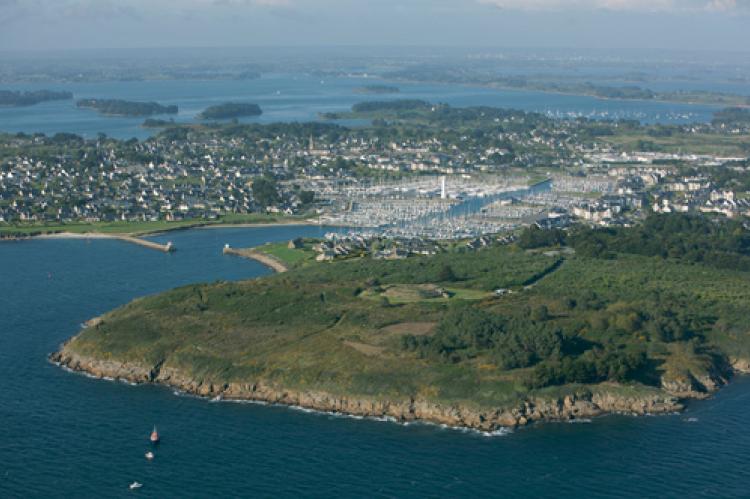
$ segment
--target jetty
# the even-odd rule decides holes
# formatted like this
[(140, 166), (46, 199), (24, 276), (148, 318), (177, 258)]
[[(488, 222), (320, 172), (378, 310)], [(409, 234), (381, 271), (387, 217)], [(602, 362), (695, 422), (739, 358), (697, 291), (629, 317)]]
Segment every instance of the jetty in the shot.
[(227, 243), (223, 250), (223, 254), (228, 255), (232, 255), (257, 261), (279, 273), (287, 272), (288, 268), (286, 265), (276, 258), (270, 255), (261, 252), (253, 248), (242, 248), (238, 249), (232, 248)]
[(60, 233), (43, 234), (35, 237), (46, 239), (109, 239), (118, 240), (138, 245), (147, 248), (163, 252), (170, 253), (176, 251), (176, 247), (170, 242), (162, 244), (144, 239), (135, 236), (123, 234), (112, 234), (91, 232), (87, 233), (60, 232)]
[(171, 241), (166, 243), (167, 244), (162, 244), (132, 236), (120, 236), (115, 238), (118, 239), (152, 249), (168, 253), (176, 251), (176, 247), (172, 243)]

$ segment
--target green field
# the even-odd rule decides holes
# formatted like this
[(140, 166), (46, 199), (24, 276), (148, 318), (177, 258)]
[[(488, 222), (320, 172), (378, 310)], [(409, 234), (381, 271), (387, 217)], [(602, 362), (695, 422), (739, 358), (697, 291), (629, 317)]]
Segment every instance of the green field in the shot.
[(630, 151), (652, 150), (662, 152), (687, 154), (710, 155), (737, 157), (746, 157), (750, 144), (750, 135), (733, 135), (712, 133), (694, 134), (677, 134), (665, 137), (656, 137), (646, 134), (641, 130), (633, 130), (628, 132), (602, 138), (607, 142)]
[(288, 248), (288, 242), (280, 242), (278, 243), (268, 243), (259, 247), (255, 248), (255, 250), (274, 257), (286, 266), (290, 268), (306, 263), (314, 261), (316, 254), (311, 248), (308, 241), (303, 248)]

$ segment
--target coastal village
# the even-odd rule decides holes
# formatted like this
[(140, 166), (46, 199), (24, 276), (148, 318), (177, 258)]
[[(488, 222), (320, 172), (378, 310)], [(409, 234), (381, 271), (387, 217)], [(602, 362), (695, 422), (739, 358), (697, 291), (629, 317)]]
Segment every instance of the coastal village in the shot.
[[(507, 112), (489, 121), (504, 124), (504, 131), (488, 139), (458, 134), (385, 138), (369, 129), (346, 129), (333, 125), (255, 127), (250, 133), (188, 132), (184, 129), (168, 130), (147, 141), (117, 141), (103, 137), (87, 141), (75, 136), (14, 135), (1, 137), (6, 152), (0, 160), (0, 225), (88, 222), (214, 221), (231, 214), (263, 213), (312, 216), (320, 225), (350, 227), (362, 232), (376, 230), (391, 237), (442, 239), (473, 238), (489, 233), (509, 232), (532, 223), (544, 228), (562, 228), (577, 222), (598, 226), (627, 225), (649, 213), (694, 212), (735, 218), (750, 215), (749, 195), (711, 177), (712, 167), (725, 167), (742, 174), (747, 171), (747, 157), (624, 150), (604, 141), (585, 139), (574, 121), (541, 119), (524, 113)], [(696, 125), (686, 132), (703, 133), (714, 125)], [(721, 130), (727, 134), (741, 133), (740, 129)]]

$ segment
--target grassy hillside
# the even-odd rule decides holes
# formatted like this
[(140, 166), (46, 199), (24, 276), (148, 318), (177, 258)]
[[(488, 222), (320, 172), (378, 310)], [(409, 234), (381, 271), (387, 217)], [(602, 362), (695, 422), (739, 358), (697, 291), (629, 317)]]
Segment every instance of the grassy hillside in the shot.
[[(572, 393), (582, 388), (652, 392), (668, 382), (699, 391), (711, 388), (711, 380), (726, 372), (730, 357), (750, 357), (750, 320), (745, 312), (750, 304), (750, 274), (666, 258), (627, 254), (599, 258), (579, 255), (552, 257), (511, 247), (496, 247), (473, 253), (448, 253), (399, 261), (350, 260), (332, 263), (310, 263), (286, 273), (246, 282), (194, 285), (137, 300), (106, 315), (99, 325), (86, 329), (66, 347), (79, 354), (100, 359), (168, 366), (189, 374), (195, 380), (214, 383), (263, 382), (295, 390), (323, 390), (337, 395), (379, 397), (414, 397), (439, 403), (458, 403), (471, 407), (508, 407), (529, 396)], [(500, 296), (493, 292), (500, 287), (513, 292)]]

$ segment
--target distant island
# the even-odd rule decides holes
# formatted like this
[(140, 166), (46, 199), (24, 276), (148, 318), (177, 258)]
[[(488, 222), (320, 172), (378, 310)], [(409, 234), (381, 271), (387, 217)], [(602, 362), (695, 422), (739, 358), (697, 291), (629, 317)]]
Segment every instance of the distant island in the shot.
[(168, 120), (149, 118), (143, 122), (141, 126), (145, 128), (163, 128), (176, 125), (173, 119)]
[(360, 118), (373, 118), (377, 119), (395, 114), (401, 115), (403, 114), (410, 115), (416, 113), (423, 113), (437, 107), (426, 101), (415, 99), (397, 99), (399, 100), (361, 102), (353, 105), (350, 112), (328, 112), (320, 114), (321, 118), (328, 120), (353, 119)]
[(157, 114), (178, 114), (178, 107), (175, 105), (164, 106), (155, 102), (145, 102), (129, 101), (117, 99), (82, 99), (77, 101), (76, 105), (80, 108), (89, 108), (94, 109), (105, 115), (116, 116), (127, 116), (131, 117), (138, 116), (149, 116)]
[(403, 99), (401, 100), (364, 102), (356, 104), (352, 107), (352, 112), (357, 113), (370, 113), (384, 111), (405, 111), (431, 109), (432, 105), (428, 102), (422, 100), (412, 99)]
[(583, 229), (573, 232), (527, 228), (513, 246), (493, 245), (485, 249), (456, 251), (446, 247), (433, 256), (378, 261), (356, 251), (338, 261), (322, 263), (315, 250), (325, 241), (301, 240), (253, 249), (248, 258), (264, 252), (287, 272), (249, 281), (191, 285), (137, 300), (89, 322), (87, 327), (50, 358), (55, 363), (96, 376), (142, 383), (158, 383), (210, 398), (263, 401), (364, 416), (389, 417), (402, 421), (421, 420), (488, 431), (540, 421), (586, 418), (608, 413), (651, 414), (679, 411), (685, 399), (704, 398), (723, 385), (732, 374), (750, 370), (750, 348), (747, 280), (750, 273), (750, 238), (740, 222), (715, 223), (705, 218), (682, 215), (652, 215), (642, 226), (618, 229)]
[(66, 91), (52, 91), (48, 90), (28, 91), (24, 92), (16, 91), (0, 90), (0, 107), (22, 107), (31, 106), (42, 102), (58, 100), (68, 100), (73, 98), (73, 93)]
[(198, 119), (214, 120), (227, 119), (252, 116), (258, 116), (262, 114), (262, 110), (257, 104), (241, 103), (234, 103), (230, 102), (208, 107), (203, 112), (198, 115)]
[(394, 86), (380, 85), (368, 85), (370, 86), (357, 87), (354, 91), (359, 94), (392, 94), (399, 93), (400, 89)]

